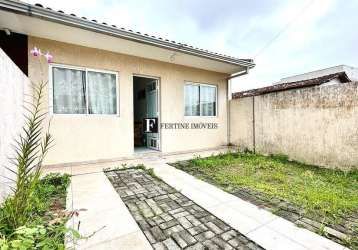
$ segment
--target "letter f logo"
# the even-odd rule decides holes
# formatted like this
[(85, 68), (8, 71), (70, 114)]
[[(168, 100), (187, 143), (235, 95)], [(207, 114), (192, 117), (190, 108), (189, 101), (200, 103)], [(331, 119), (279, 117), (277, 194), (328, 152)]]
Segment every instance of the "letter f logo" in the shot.
[(144, 133), (157, 133), (158, 131), (157, 118), (145, 118), (144, 121)]

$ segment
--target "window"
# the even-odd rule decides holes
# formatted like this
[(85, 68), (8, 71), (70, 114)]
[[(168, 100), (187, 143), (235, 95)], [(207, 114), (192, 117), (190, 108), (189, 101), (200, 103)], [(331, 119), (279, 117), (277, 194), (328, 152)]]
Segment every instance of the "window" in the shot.
[(217, 90), (216, 86), (209, 85), (203, 84), (195, 84), (189, 83), (185, 85), (184, 95), (185, 109), (185, 116), (216, 116), (216, 110)]
[(118, 114), (117, 95), (117, 75), (118, 74), (85, 69), (77, 69), (54, 66), (52, 69), (53, 104), (53, 114)]

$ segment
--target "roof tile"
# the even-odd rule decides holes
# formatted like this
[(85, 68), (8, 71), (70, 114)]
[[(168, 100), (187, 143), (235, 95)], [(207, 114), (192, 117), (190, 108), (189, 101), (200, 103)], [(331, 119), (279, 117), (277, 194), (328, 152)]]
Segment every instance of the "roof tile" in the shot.
[(338, 79), (343, 83), (349, 82), (351, 81), (348, 77), (345, 72), (337, 72), (339, 73), (330, 74), (315, 78), (299, 81), (283, 83), (265, 87), (261, 88), (253, 89), (245, 91), (233, 93), (231, 98), (236, 99), (246, 97), (261, 95), (269, 93), (277, 92), (292, 89), (303, 88), (307, 87), (316, 86), (326, 83), (334, 79)]

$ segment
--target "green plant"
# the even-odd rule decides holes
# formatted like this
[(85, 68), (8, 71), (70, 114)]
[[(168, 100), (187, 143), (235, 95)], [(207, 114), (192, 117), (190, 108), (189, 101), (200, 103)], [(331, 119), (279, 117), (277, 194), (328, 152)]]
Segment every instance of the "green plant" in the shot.
[[(7, 230), (8, 231), (0, 230), (0, 249), (64, 249), (64, 240), (66, 233), (75, 239), (80, 238), (80, 236), (78, 232), (72, 229), (66, 228), (65, 224), (69, 218), (78, 213), (78, 211), (65, 211), (66, 190), (70, 181), (69, 175), (50, 174), (40, 179), (40, 180), (34, 193), (34, 200), (36, 201), (33, 205), (33, 210), (31, 214), (31, 220), (28, 221), (26, 225), (23, 225), (11, 231)], [(0, 210), (3, 214), (6, 211)]]
[(43, 97), (46, 83), (42, 82), (34, 87), (33, 103), (28, 103), (33, 109), (27, 108), (28, 113), (25, 117), (26, 122), (23, 128), (23, 132), (16, 141), (15, 152), (15, 156), (12, 160), (13, 167), (7, 167), (15, 176), (14, 182), (13, 195), (6, 199), (1, 210), (5, 211), (0, 219), (2, 225), (7, 224), (10, 228), (7, 229), (13, 230), (22, 225), (26, 224), (31, 217), (31, 213), (33, 210), (33, 202), (34, 194), (40, 178), (43, 159), (48, 151), (52, 142), (52, 138), (48, 131), (45, 133), (44, 138), (42, 138), (43, 124), (46, 113), (41, 110), (41, 101)]
[[(26, 102), (27, 106), (24, 107), (27, 112), (25, 115), (25, 124), (22, 129), (21, 133), (15, 142), (14, 153), (14, 158), (11, 159), (11, 166), (6, 168), (15, 176), (12, 178), (7, 178), (13, 181), (13, 186), (11, 186), (13, 193), (7, 197), (0, 208), (0, 249), (65, 249), (64, 240), (65, 234), (69, 234), (72, 238), (79, 238), (78, 232), (72, 229), (66, 228), (65, 224), (71, 216), (78, 215), (78, 211), (64, 212), (65, 206), (66, 189), (70, 181), (69, 175), (52, 174), (48, 175), (41, 179), (43, 160), (51, 146), (52, 142), (52, 138), (48, 130), (44, 132), (44, 125), (47, 112), (42, 107), (42, 101), (47, 82), (42, 81), (38, 84), (33, 84), (33, 90), (32, 101)], [(35, 57), (44, 56), (49, 63), (53, 58), (49, 53), (43, 54), (36, 48), (30, 51)]]
[[(34, 193), (39, 182), (43, 160), (50, 147), (52, 142), (52, 138), (49, 131), (43, 133), (43, 124), (47, 113), (41, 108), (44, 91), (47, 82), (42, 81), (38, 84), (33, 84), (33, 93), (31, 96), (32, 100), (27, 102), (24, 108), (27, 112), (24, 116), (25, 120), (25, 124), (17, 140), (15, 140), (14, 151), (14, 158), (10, 158), (11, 167), (6, 167), (10, 172), (14, 174), (14, 178), (9, 178), (15, 183), (11, 187), (13, 194), (5, 200), (2, 209), (0, 220), (1, 224), (0, 229), (4, 225), (8, 226), (7, 230), (13, 230), (27, 223), (31, 218), (31, 214), (33, 210), (33, 205)], [(49, 53), (43, 54), (35, 47), (30, 53), (37, 57), (44, 56), (49, 63), (53, 58)]]

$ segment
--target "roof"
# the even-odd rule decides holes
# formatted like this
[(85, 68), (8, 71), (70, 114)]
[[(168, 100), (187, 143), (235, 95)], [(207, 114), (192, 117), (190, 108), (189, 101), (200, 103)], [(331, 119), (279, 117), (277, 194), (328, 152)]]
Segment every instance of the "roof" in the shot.
[(29, 4), (21, 1), (7, 0), (0, 0), (0, 10), (10, 11), (19, 14), (42, 19), (49, 21), (100, 33), (140, 43), (143, 43), (151, 46), (155, 46), (179, 52), (222, 62), (235, 65), (238, 65), (249, 68), (253, 68), (255, 65), (252, 59), (242, 59), (194, 47), (185, 43), (182, 43), (171, 40), (153, 36), (145, 33), (144, 34), (129, 29), (119, 28), (115, 25), (112, 25), (89, 18), (85, 17), (80, 17), (74, 14), (67, 14), (60, 10), (56, 11), (48, 7), (45, 7), (40, 4)]
[(345, 72), (351, 81), (358, 81), (358, 68), (346, 65), (338, 65), (330, 67), (316, 70), (299, 74), (282, 78), (277, 84), (291, 82), (300, 81), (319, 77), (331, 74), (333, 74), (341, 72)]
[(254, 89), (240, 92), (237, 92), (232, 94), (232, 98), (235, 99), (246, 97), (261, 95), (269, 93), (283, 91), (293, 89), (303, 88), (321, 85), (335, 79), (341, 80), (339, 81), (343, 83), (350, 82), (350, 80), (346, 74), (345, 72), (340, 72), (332, 74), (331, 74), (315, 78), (305, 80), (286, 83), (278, 84), (261, 88)]

